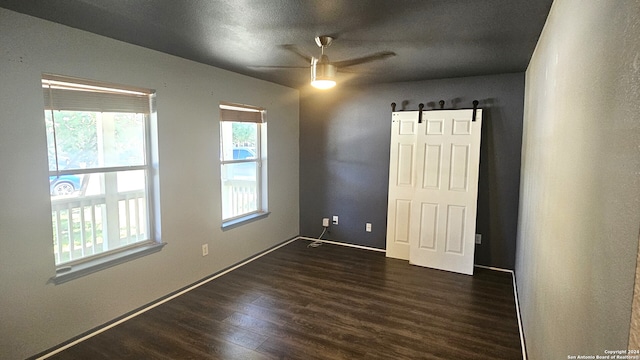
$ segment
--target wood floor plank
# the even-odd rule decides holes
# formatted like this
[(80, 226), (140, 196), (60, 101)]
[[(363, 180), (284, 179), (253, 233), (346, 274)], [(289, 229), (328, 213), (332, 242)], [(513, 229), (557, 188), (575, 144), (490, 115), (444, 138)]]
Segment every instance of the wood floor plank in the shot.
[(511, 274), (477, 268), (474, 277), (413, 266), (404, 261), (386, 258), (382, 253), (327, 244), (314, 248), (307, 247), (308, 241), (298, 240), (248, 264), (55, 355), (53, 359), (373, 359), (522, 359)]

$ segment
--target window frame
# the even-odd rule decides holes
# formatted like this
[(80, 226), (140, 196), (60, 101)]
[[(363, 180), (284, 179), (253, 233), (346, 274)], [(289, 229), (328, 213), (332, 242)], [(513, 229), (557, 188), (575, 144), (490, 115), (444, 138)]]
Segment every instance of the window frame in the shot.
[[(221, 182), (220, 187), (221, 201), (222, 229), (227, 230), (249, 222), (257, 220), (268, 216), (267, 199), (268, 194), (267, 181), (267, 158), (266, 149), (267, 145), (266, 136), (267, 130), (266, 109), (250, 105), (222, 102), (219, 104), (220, 114), (220, 119), (219, 123), (220, 135), (220, 153), (219, 155), (221, 176), (222, 174), (224, 165), (241, 164), (246, 163), (256, 163), (256, 209), (245, 213), (233, 216), (228, 218), (224, 218), (224, 201), (221, 200), (224, 195), (224, 178), (220, 177)], [(226, 123), (235, 123), (252, 123), (256, 124), (256, 145), (255, 150), (256, 156), (252, 159), (234, 159), (224, 160), (224, 136), (223, 125)]]
[[(146, 227), (145, 239), (104, 251), (83, 256), (65, 262), (57, 263), (57, 258), (53, 258), (56, 274), (50, 279), (51, 283), (60, 284), (161, 250), (166, 244), (156, 238), (156, 225), (158, 213), (156, 194), (157, 177), (154, 161), (157, 132), (152, 122), (156, 120), (155, 107), (155, 91), (146, 89), (79, 78), (49, 74), (42, 74), (42, 83), (45, 101), (44, 112), (50, 111), (55, 125), (54, 111), (81, 111), (99, 113), (125, 113), (143, 114), (143, 165), (104, 165), (100, 167), (60, 169), (58, 152), (54, 129), (54, 141), (55, 171), (49, 168), (48, 176), (105, 174), (112, 173), (114, 177), (121, 172), (140, 170), (144, 171), (145, 218), (140, 220)], [(74, 100), (78, 104), (69, 106), (57, 104), (52, 89), (56, 86), (60, 86), (56, 89), (66, 90), (65, 86), (77, 86), (77, 96), (72, 95), (65, 101)], [(145, 112), (130, 109), (136, 108), (136, 104), (127, 104), (121, 110), (116, 109), (124, 94), (144, 93), (135, 100), (144, 106)], [(97, 107), (91, 98), (99, 98), (108, 106), (116, 106), (113, 110)], [(51, 227), (52, 231), (57, 231), (52, 219)], [(53, 211), (53, 200), (50, 195), (50, 203)], [(115, 221), (105, 214), (107, 221)], [(82, 205), (81, 211), (85, 211), (86, 205)], [(55, 246), (52, 233), (52, 247)], [(70, 85), (51, 85), (64, 83)], [(73, 106), (86, 107), (82, 109)], [(77, 198), (82, 202), (82, 197)]]

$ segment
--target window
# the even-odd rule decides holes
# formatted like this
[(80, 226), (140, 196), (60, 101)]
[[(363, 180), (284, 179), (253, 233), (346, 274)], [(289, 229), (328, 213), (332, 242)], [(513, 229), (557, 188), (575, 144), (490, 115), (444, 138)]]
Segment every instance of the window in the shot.
[(45, 106), (45, 115), (49, 169), (49, 187), (52, 211), (53, 239), (55, 262), (59, 269), (69, 270), (73, 266), (95, 259), (113, 258), (115, 254), (131, 254), (133, 249), (156, 243), (152, 239), (149, 133), (151, 99), (155, 96), (151, 90), (128, 87), (121, 87), (91, 81), (52, 75), (43, 75), (42, 82)]
[(245, 105), (220, 104), (221, 115), (220, 130), (221, 137), (220, 142), (222, 213), (223, 227), (256, 217), (266, 213), (266, 126), (264, 109)]

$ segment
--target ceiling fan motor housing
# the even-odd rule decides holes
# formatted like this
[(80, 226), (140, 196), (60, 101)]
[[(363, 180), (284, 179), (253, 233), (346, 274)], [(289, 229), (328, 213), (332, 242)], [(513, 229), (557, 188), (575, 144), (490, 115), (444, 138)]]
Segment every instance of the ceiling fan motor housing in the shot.
[(322, 80), (327, 79), (334, 79), (336, 75), (337, 70), (336, 66), (330, 63), (325, 54), (319, 59), (314, 58), (312, 62), (311, 71), (311, 75), (312, 79)]

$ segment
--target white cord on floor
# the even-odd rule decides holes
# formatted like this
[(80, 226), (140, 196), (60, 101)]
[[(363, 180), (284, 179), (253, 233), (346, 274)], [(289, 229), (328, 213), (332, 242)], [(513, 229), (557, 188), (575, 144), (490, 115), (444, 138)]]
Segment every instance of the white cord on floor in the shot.
[[(322, 243), (321, 241), (315, 241), (311, 243), (306, 247), (310, 247), (315, 248), (323, 244)], [(318, 240), (321, 240), (322, 236), (324, 235), (327, 229), (325, 226), (322, 232), (318, 238)]]

